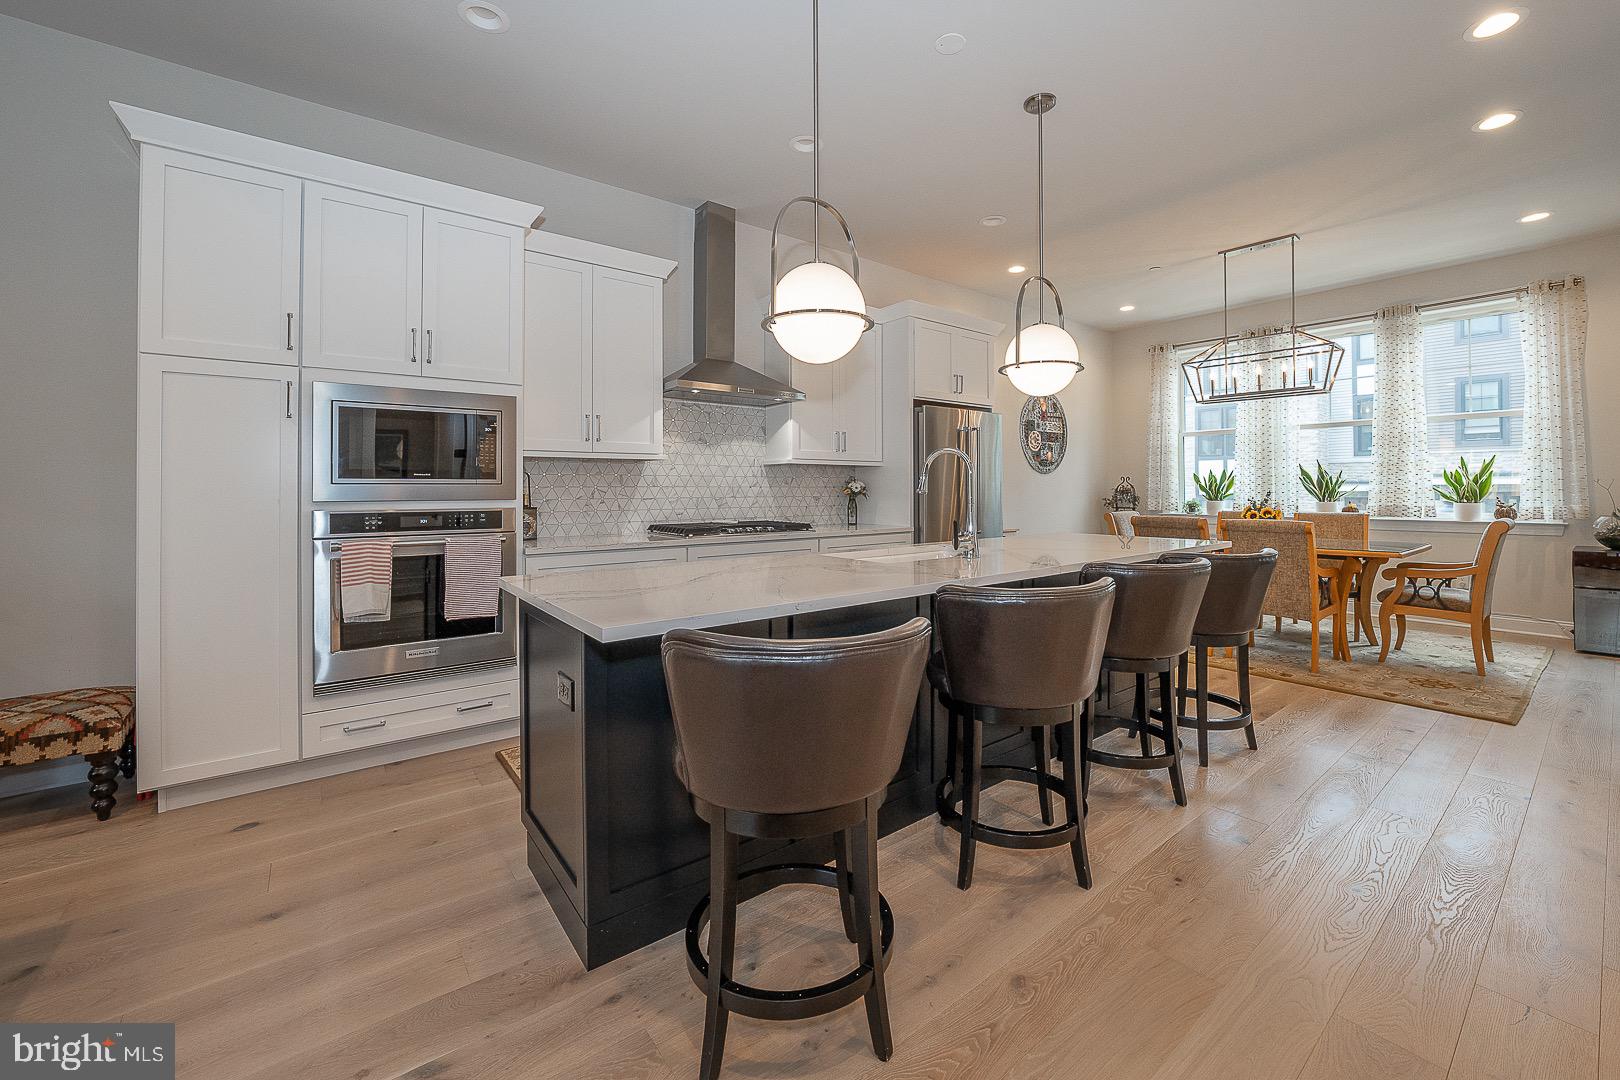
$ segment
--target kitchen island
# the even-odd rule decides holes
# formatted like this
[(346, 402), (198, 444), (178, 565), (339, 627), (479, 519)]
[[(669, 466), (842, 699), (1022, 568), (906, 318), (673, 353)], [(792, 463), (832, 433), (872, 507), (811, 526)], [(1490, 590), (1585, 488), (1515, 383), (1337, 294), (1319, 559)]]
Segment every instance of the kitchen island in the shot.
[[(586, 967), (596, 967), (680, 929), (707, 888), (707, 827), (694, 813), (673, 769), (673, 731), (659, 650), (661, 634), (679, 626), (778, 639), (838, 636), (878, 631), (932, 613), (932, 594), (943, 584), (1072, 584), (1090, 563), (1149, 561), (1168, 551), (1218, 550), (1225, 543), (1086, 534), (1046, 534), (984, 539), (977, 560), (960, 557), (947, 545), (909, 545), (840, 553), (764, 554), (708, 563), (667, 563), (542, 572), (501, 580), (520, 605), (522, 700), (522, 819), (528, 834), (528, 865)], [(922, 684), (902, 766), (890, 785), (879, 823), (885, 834), (933, 813), (932, 793), (944, 766), (944, 714)], [(784, 859), (821, 862), (831, 859), (830, 841), (747, 840), (742, 847), (743, 867)], [(1029, 754), (1029, 742), (1010, 730), (985, 742), (987, 763)]]

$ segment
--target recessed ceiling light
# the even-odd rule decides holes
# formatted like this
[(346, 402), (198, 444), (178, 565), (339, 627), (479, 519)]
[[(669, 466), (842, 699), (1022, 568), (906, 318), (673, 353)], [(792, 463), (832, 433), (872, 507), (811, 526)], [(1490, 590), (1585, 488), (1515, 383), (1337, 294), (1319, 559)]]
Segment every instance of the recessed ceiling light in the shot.
[(934, 42), (934, 50), (941, 55), (954, 55), (965, 49), (966, 39), (962, 34), (953, 32), (942, 35)]
[(1008, 267), (1008, 273), (1013, 274), (1019, 274), (1027, 272), (1027, 268), (1022, 265), (1016, 264)]
[(1516, 111), (1507, 110), (1491, 114), (1473, 125), (1473, 130), (1480, 132), (1487, 132), (1507, 127), (1517, 121), (1521, 114)]
[(1512, 10), (1502, 10), (1488, 16), (1472, 26), (1465, 36), (1470, 40), (1479, 41), (1494, 37), (1512, 28), (1519, 23), (1522, 17), (1520, 12)]
[(1003, 215), (988, 215), (980, 219), (979, 222), (982, 226), (989, 227), (996, 227), (1006, 224), (1007, 218)]
[(1517, 220), (1521, 223), (1534, 223), (1546, 220), (1552, 215), (1547, 211), (1538, 211), (1527, 214)]
[(510, 19), (504, 10), (486, 0), (460, 0), (456, 8), (464, 21), (479, 31), (495, 34), (505, 33), (510, 28)]
[(1136, 310), (1135, 305), (1131, 304), (1119, 306), (1119, 311), (1127, 313)]
[(792, 138), (789, 144), (792, 149), (804, 153), (810, 153), (814, 151), (815, 147), (815, 138), (811, 135), (800, 135)]

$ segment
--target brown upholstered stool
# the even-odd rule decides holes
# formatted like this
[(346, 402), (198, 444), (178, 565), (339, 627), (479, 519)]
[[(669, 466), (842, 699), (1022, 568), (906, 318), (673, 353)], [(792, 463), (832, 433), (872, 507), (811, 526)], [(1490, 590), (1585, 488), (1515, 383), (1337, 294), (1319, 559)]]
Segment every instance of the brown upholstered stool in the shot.
[[(686, 934), (689, 971), (707, 999), (700, 1077), (709, 1080), (719, 1075), (729, 1012), (765, 1019), (793, 1020), (824, 1014), (864, 997), (875, 1054), (886, 1061), (893, 1051), (883, 976), (893, 936), (893, 916), (877, 888), (877, 816), (888, 785), (901, 763), (929, 650), (930, 624), (915, 618), (892, 631), (843, 638), (790, 640), (746, 638), (698, 631), (673, 630), (663, 638), (662, 652), (676, 735), (676, 768), (699, 816), (710, 824), (710, 893), (693, 911)], [(816, 987), (769, 991), (737, 982), (731, 975), (737, 904), (781, 884), (822, 884), (838, 890), (847, 936), (859, 946), (859, 964), (844, 975)], [(804, 864), (772, 866), (737, 875), (739, 836), (801, 839), (835, 836), (836, 868)], [(698, 946), (704, 925), (710, 927), (707, 955)]]
[[(1250, 749), (1257, 749), (1249, 676), (1250, 639), (1261, 617), (1261, 609), (1277, 560), (1277, 552), (1269, 548), (1256, 553), (1191, 556), (1172, 553), (1161, 556), (1161, 563), (1203, 559), (1211, 564), (1211, 574), (1194, 626), (1191, 642), (1197, 683), (1189, 688), (1187, 653), (1179, 660), (1178, 726), (1197, 729), (1200, 766), (1208, 766), (1208, 732), (1244, 730)], [(1210, 648), (1236, 648), (1238, 698), (1209, 691), (1208, 660)], [(1208, 715), (1211, 701), (1233, 711), (1234, 715), (1213, 719)], [(1186, 715), (1187, 696), (1196, 698), (1196, 716)]]
[[(1128, 755), (1093, 749), (1088, 738), (1084, 751), (1087, 768), (1093, 763), (1136, 770), (1168, 769), (1176, 804), (1185, 806), (1187, 801), (1175, 725), (1161, 719), (1172, 715), (1172, 672), (1190, 645), (1192, 631), (1211, 571), (1208, 560), (1199, 556), (1185, 561), (1123, 564), (1105, 563), (1087, 565), (1082, 574), (1083, 582), (1113, 577), (1117, 588), (1102, 666), (1103, 670), (1135, 673), (1136, 687), (1133, 715), (1127, 722), (1139, 736), (1141, 755)], [(1161, 721), (1155, 727), (1148, 703), (1148, 677), (1158, 674)], [(1150, 736), (1159, 736), (1165, 745), (1162, 754), (1152, 752)]]
[(104, 686), (0, 699), (0, 766), (28, 764), (83, 754), (89, 764), (91, 807), (100, 821), (107, 821), (116, 803), (117, 778), (121, 770), (125, 779), (135, 776), (134, 711), (134, 688), (125, 686)]
[[(965, 890), (971, 886), (977, 840), (1003, 848), (1032, 849), (1069, 845), (1079, 885), (1090, 888), (1091, 876), (1085, 841), (1085, 814), (1078, 749), (1086, 743), (1092, 696), (1097, 684), (1114, 596), (1114, 584), (1104, 579), (1087, 585), (1050, 588), (992, 588), (945, 585), (936, 594), (934, 612), (940, 649), (929, 662), (929, 678), (949, 713), (947, 775), (935, 795), (941, 819), (961, 832), (958, 887)], [(984, 779), (1035, 783), (1040, 794), (1044, 829), (1018, 830), (990, 826), (978, 821), (979, 798)], [(986, 721), (1029, 728), (1035, 737), (1035, 767), (983, 766), (983, 726)], [(1047, 772), (1052, 755), (1050, 733), (1058, 731), (1064, 773), (1060, 779)], [(1055, 825), (1050, 800), (1055, 791), (1065, 800), (1066, 820)]]

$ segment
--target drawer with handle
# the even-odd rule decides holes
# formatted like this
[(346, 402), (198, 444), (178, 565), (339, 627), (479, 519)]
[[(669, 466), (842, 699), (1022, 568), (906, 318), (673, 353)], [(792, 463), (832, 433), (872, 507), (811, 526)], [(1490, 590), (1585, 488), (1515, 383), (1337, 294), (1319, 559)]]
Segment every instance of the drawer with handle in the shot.
[(519, 716), (520, 692), (517, 680), (491, 684), (306, 714), (303, 718), (303, 757), (308, 758), (390, 742), (447, 732)]

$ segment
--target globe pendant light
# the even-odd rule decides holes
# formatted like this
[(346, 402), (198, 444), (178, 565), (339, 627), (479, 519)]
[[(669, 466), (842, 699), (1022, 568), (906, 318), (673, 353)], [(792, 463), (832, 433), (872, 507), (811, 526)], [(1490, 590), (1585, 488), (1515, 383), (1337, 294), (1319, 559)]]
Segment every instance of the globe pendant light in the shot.
[[(1006, 363), (999, 369), (1020, 392), (1032, 397), (1050, 396), (1065, 388), (1082, 368), (1077, 343), (1062, 325), (1063, 313), (1061, 298), (1055, 286), (1044, 274), (1044, 115), (1055, 106), (1055, 94), (1038, 92), (1025, 100), (1023, 109), (1037, 117), (1038, 145), (1038, 273), (1025, 279), (1019, 288), (1015, 309), (1015, 335), (1006, 352)], [(1022, 304), (1030, 284), (1037, 284), (1039, 301), (1037, 321), (1026, 327), (1022, 321)], [(1044, 304), (1047, 289), (1051, 292), (1055, 308), (1056, 322), (1046, 322)]]
[[(778, 212), (771, 236), (771, 294), (768, 314), (762, 323), (788, 355), (804, 363), (827, 364), (847, 355), (857, 344), (862, 334), (873, 327), (859, 283), (859, 261), (851, 231), (841, 212), (820, 198), (819, 58), (819, 0), (812, 0), (813, 120), (812, 149), (813, 195), (793, 198)], [(810, 203), (814, 217), (813, 259), (778, 277), (778, 242), (782, 220), (790, 208), (799, 203)], [(833, 217), (844, 233), (851, 260), (851, 273), (822, 259), (820, 215), (823, 210)]]

